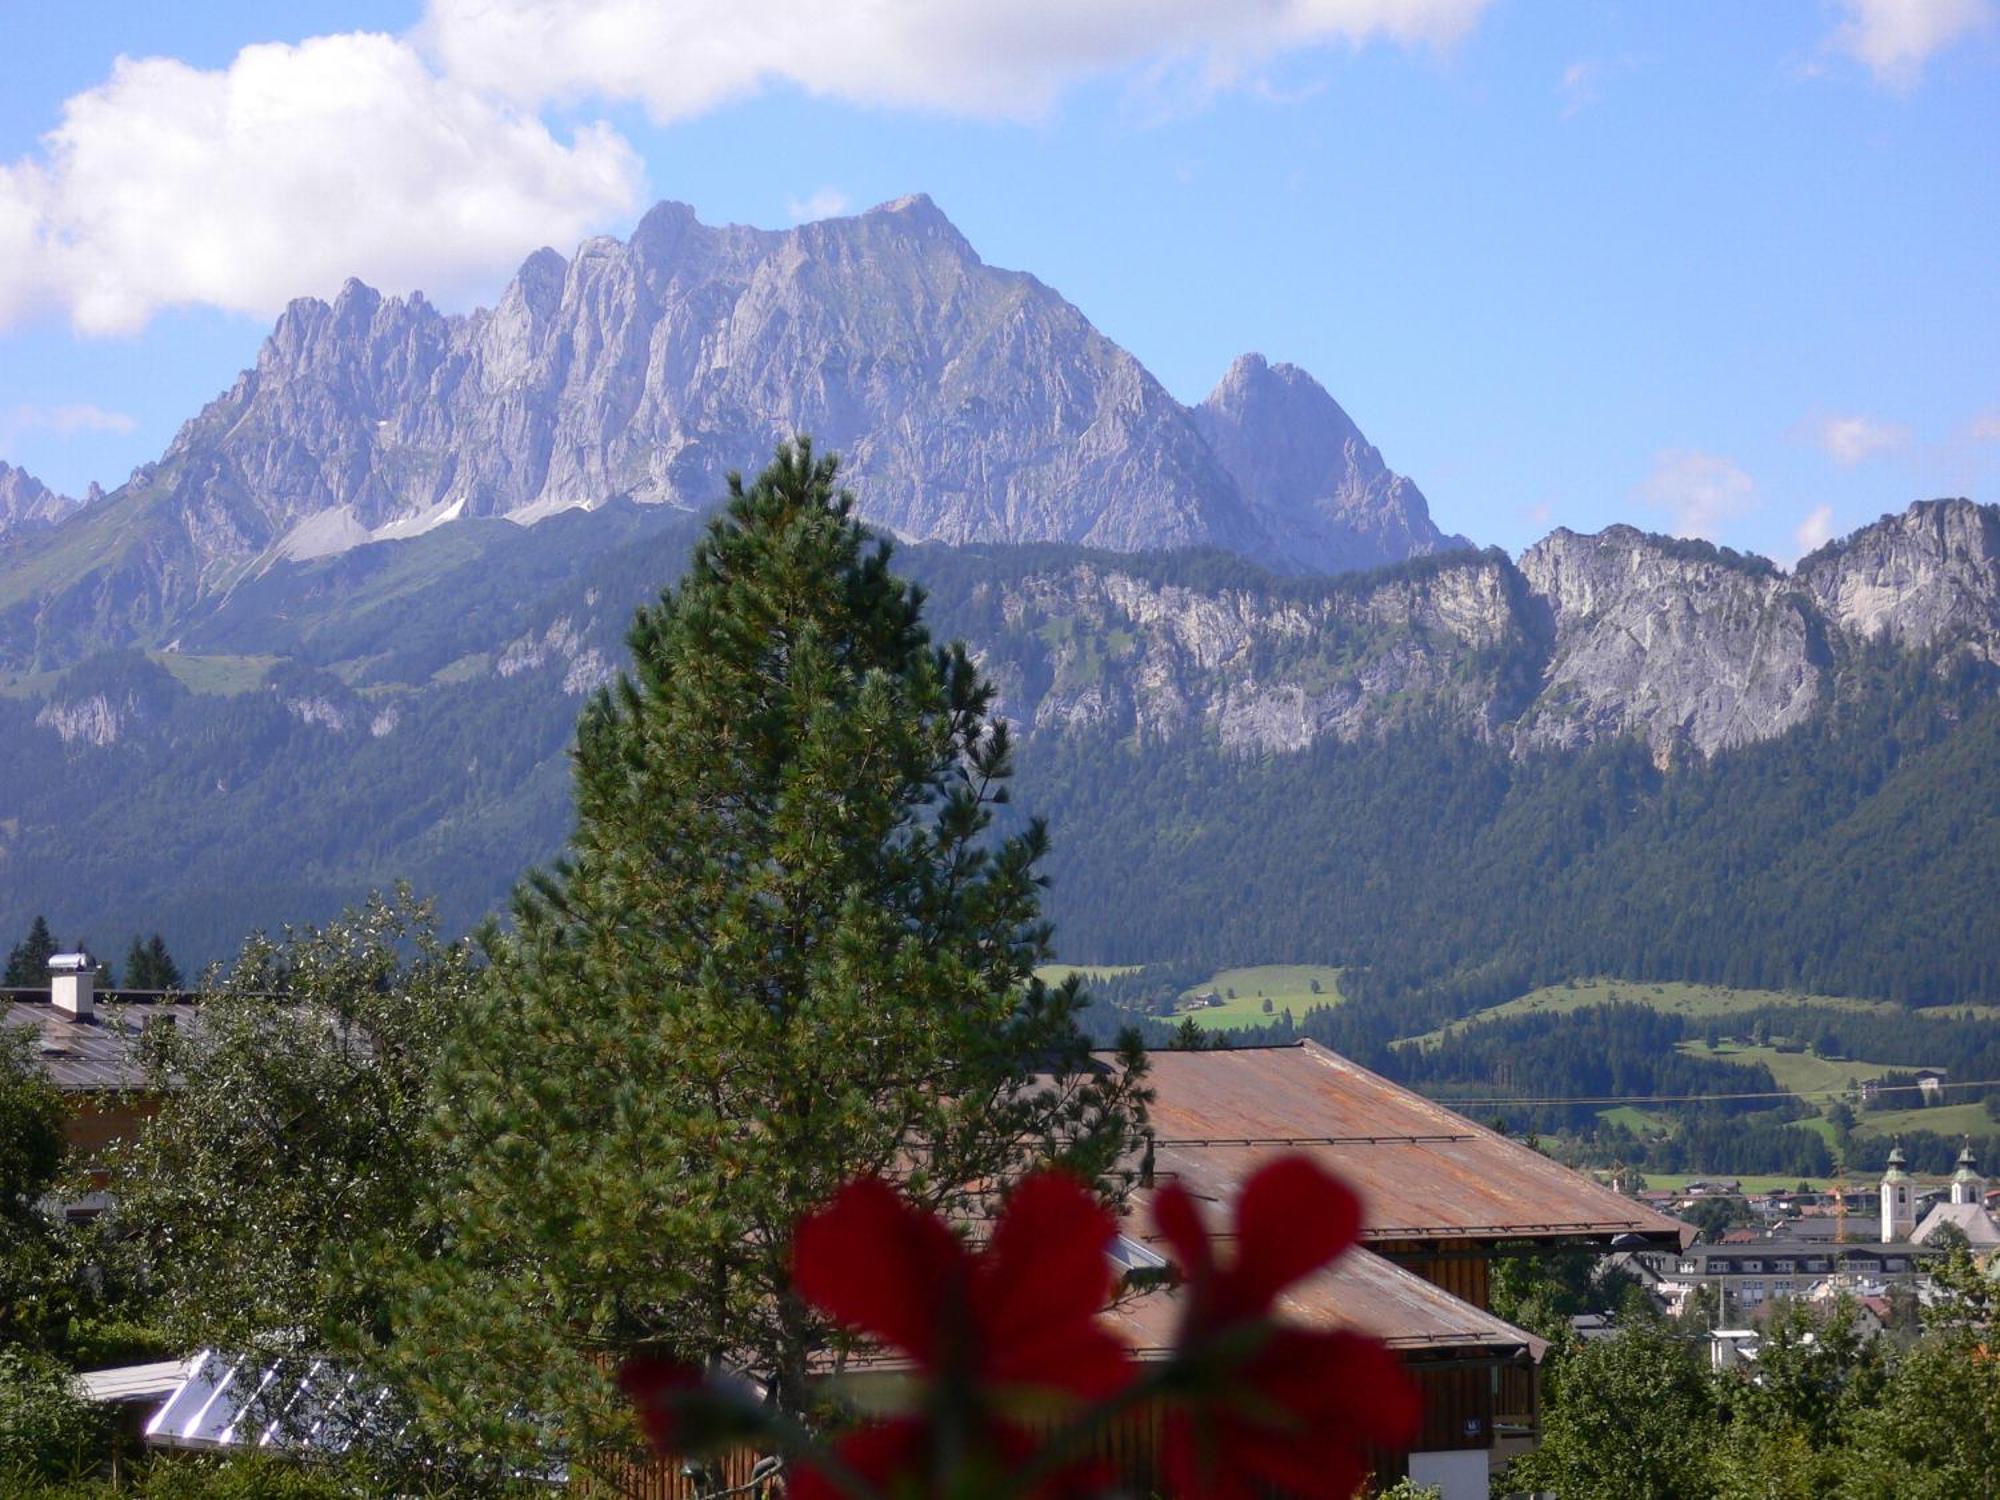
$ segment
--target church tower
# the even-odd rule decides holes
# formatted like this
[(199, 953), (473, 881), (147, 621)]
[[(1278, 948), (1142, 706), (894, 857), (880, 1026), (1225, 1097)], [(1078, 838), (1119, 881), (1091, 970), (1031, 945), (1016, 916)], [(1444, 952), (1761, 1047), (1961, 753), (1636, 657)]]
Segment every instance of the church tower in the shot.
[(1967, 1137), (1957, 1160), (1957, 1165), (1950, 1187), (1950, 1202), (1955, 1205), (1966, 1204), (1983, 1207), (1986, 1184), (1978, 1172), (1977, 1160)]
[(1913, 1183), (1905, 1170), (1906, 1160), (1898, 1144), (1889, 1155), (1886, 1170), (1880, 1185), (1881, 1225), (1881, 1242), (1888, 1243), (1907, 1240), (1915, 1228)]

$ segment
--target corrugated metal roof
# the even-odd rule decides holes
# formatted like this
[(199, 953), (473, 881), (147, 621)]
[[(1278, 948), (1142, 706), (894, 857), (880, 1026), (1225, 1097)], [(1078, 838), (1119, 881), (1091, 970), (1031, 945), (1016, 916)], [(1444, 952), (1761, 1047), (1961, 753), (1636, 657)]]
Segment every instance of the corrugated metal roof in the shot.
[[(1401, 1352), (1501, 1356), (1524, 1353), (1539, 1361), (1545, 1342), (1366, 1250), (1355, 1247), (1329, 1269), (1304, 1280), (1279, 1299), (1278, 1314), (1288, 1323), (1315, 1329), (1343, 1328), (1372, 1334)], [(1161, 1288), (1122, 1301), (1103, 1316), (1105, 1321), (1141, 1358), (1170, 1348), (1181, 1316), (1181, 1293)], [(1151, 1216), (1140, 1212), (1125, 1226), (1128, 1234)]]
[(46, 1000), (14, 1000), (0, 1005), (0, 1025), (38, 1030), (41, 1063), (58, 1088), (73, 1092), (131, 1091), (149, 1087), (137, 1060), (135, 1045), (146, 1024), (164, 1020), (165, 1024), (186, 1024), (194, 1017), (195, 1006), (164, 1001), (127, 1002), (101, 995), (95, 1015), (87, 1019), (75, 1019)]
[(1672, 1249), (1692, 1242), (1693, 1228), (1618, 1193), (1310, 1041), (1288, 1046), (1151, 1053), (1156, 1177), (1181, 1180), (1200, 1197), (1227, 1202), (1262, 1160), (1283, 1150), (1307, 1154), (1351, 1185), (1363, 1199), (1366, 1241), (1544, 1239), (1607, 1242), (1629, 1234)]
[(166, 1396), (178, 1388), (190, 1373), (194, 1361), (186, 1358), (77, 1373), (73, 1380), (78, 1392), (86, 1401), (102, 1403), (121, 1403)]

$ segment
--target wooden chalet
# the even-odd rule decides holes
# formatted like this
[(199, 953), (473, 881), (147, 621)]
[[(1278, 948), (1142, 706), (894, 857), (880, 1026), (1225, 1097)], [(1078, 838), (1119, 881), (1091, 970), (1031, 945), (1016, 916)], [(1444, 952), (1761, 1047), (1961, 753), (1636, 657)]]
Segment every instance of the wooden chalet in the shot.
[[(1256, 1167), (1277, 1154), (1303, 1153), (1349, 1184), (1363, 1200), (1363, 1247), (1297, 1289), (1285, 1310), (1307, 1324), (1354, 1327), (1377, 1335), (1399, 1351), (1425, 1394), (1424, 1432), (1410, 1453), (1382, 1455), (1383, 1477), (1403, 1474), (1441, 1489), (1446, 1500), (1486, 1500), (1490, 1470), (1533, 1445), (1538, 1432), (1541, 1341), (1490, 1312), (1491, 1267), (1498, 1257), (1566, 1251), (1680, 1250), (1693, 1241), (1693, 1229), (1311, 1042), (1269, 1047), (1153, 1053), (1151, 1183), (1180, 1181), (1221, 1215)], [(1117, 1314), (1114, 1321), (1141, 1353), (1172, 1326), (1171, 1295), (1157, 1294), (1154, 1308)], [(1143, 1178), (1125, 1232), (1140, 1238), (1150, 1229)]]

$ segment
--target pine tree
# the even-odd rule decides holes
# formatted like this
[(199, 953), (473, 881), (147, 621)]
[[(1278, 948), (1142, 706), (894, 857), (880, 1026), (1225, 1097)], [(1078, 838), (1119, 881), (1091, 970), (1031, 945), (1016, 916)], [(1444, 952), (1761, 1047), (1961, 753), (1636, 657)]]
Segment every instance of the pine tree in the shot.
[(126, 985), (132, 989), (167, 991), (179, 990), (183, 984), (183, 978), (159, 933), (155, 933), (148, 941), (135, 934), (125, 962)]
[(59, 950), (44, 916), (36, 915), (26, 938), (10, 951), (4, 976), (4, 985), (10, 987), (45, 987), (48, 983), (48, 960)]
[(156, 932), (149, 940), (146, 951), (149, 967), (150, 988), (169, 991), (182, 989), (184, 982), (183, 975), (172, 958), (161, 934)]
[(852, 1175), (877, 1173), (952, 1216), (986, 1212), (989, 1194), (1037, 1162), (1062, 1162), (1113, 1195), (1141, 1101), (1136, 1043), (1116, 1070), (1094, 1067), (1076, 1021), (1085, 999), (1074, 979), (1052, 989), (1033, 976), (1050, 947), (1038, 907), (1047, 834), (1038, 820), (1003, 838), (989, 827), (1012, 771), (1008, 730), (963, 646), (933, 647), (921, 623), (922, 593), (894, 576), (835, 485), (836, 464), (800, 441), (746, 488), (738, 477), (678, 586), (640, 612), (629, 635), (632, 669), (586, 708), (574, 752), (578, 823), (564, 861), (524, 883), (513, 936), (494, 943), (492, 984), (444, 1070), (439, 1126), (460, 1163), (440, 1201), (454, 1253), (413, 1276), (402, 1341), (430, 1405), (492, 1446), (516, 1438), (494, 1414), (533, 1411), (584, 1446), (631, 1432), (603, 1377), (607, 1363), (640, 1350), (727, 1361), (762, 1381), (778, 1405), (802, 1410), (808, 1364), (833, 1337), (788, 1291), (792, 1224)]
[(150, 975), (149, 964), (144, 939), (135, 933), (124, 962), (125, 984), (130, 989), (145, 989), (154, 987), (148, 982)]

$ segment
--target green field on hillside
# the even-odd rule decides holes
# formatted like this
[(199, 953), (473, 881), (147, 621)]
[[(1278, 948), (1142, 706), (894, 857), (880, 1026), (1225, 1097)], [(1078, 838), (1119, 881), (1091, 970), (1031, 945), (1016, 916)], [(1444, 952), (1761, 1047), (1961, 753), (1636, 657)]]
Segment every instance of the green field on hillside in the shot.
[[(1601, 979), (1580, 980), (1547, 986), (1411, 1039), (1428, 1047), (1473, 1023), (1537, 1013), (1563, 1013), (1613, 1003), (1639, 1003), (1661, 1011), (1697, 1018), (1725, 1018), (1767, 1007), (1806, 1006), (1827, 1012), (1899, 1016), (1910, 1013), (1892, 1002), (1759, 989), (1734, 989), (1713, 985), (1672, 982), (1655, 983)], [(1961, 1016), (1980, 1019), (2000, 1018), (2000, 1005), (1966, 1005), (1918, 1013), (1944, 1018)]]
[(1648, 1190), (1678, 1192), (1694, 1181), (1711, 1181), (1726, 1178), (1738, 1181), (1746, 1195), (1795, 1190), (1804, 1181), (1809, 1191), (1820, 1192), (1829, 1190), (1834, 1184), (1827, 1178), (1802, 1178), (1795, 1175), (1719, 1173), (1663, 1173), (1645, 1172), (1644, 1177)]
[(1862, 1110), (1857, 1112), (1857, 1132), (1879, 1136), (1924, 1131), (1946, 1136), (1987, 1134), (1994, 1131), (1995, 1123), (1983, 1103), (1972, 1102), (1957, 1104), (1942, 1104), (1929, 1107), (1886, 1110)]
[(233, 696), (256, 689), (280, 658), (272, 655), (200, 655), (175, 652), (152, 652), (148, 655), (193, 693), (216, 696)]
[(1093, 980), (1112, 978), (1136, 972), (1142, 965), (1077, 965), (1054, 963), (1038, 966), (1034, 973), (1048, 985), (1060, 984), (1073, 975), (1080, 976), (1086, 985)]
[[(1260, 965), (1225, 969), (1184, 992), (1184, 998), (1216, 991), (1225, 997), (1225, 1004), (1187, 1012), (1198, 1024), (1208, 1029), (1226, 1029), (1274, 1024), (1289, 1007), (1296, 1021), (1312, 1006), (1340, 1004), (1339, 968), (1320, 965)], [(1264, 1011), (1264, 1000), (1271, 1001), (1271, 1011)], [(1312, 985), (1317, 980), (1320, 991), (1314, 994)], [(1227, 999), (1232, 990), (1236, 998)]]
[(1851, 1084), (1877, 1078), (1891, 1071), (1914, 1072), (1914, 1065), (1901, 1065), (1844, 1059), (1823, 1059), (1809, 1052), (1784, 1052), (1772, 1047), (1725, 1043), (1712, 1051), (1703, 1041), (1682, 1042), (1678, 1050), (1690, 1056), (1710, 1057), (1747, 1066), (1766, 1065), (1780, 1086), (1817, 1103), (1845, 1090)]

